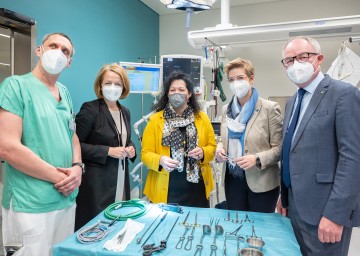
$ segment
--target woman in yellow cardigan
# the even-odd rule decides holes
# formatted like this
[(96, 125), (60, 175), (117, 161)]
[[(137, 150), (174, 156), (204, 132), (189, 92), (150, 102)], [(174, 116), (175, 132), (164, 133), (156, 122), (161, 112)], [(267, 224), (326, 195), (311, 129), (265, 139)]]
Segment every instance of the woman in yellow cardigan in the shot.
[(164, 84), (164, 92), (158, 103), (155, 107), (156, 112), (151, 118), (144, 131), (142, 144), (141, 159), (149, 169), (145, 187), (144, 194), (154, 203), (176, 203), (183, 206), (202, 207), (209, 207), (209, 196), (214, 186), (214, 182), (211, 168), (209, 163), (213, 159), (216, 147), (215, 135), (210, 121), (207, 115), (201, 111), (194, 92), (194, 86), (190, 79), (183, 73), (173, 73)]

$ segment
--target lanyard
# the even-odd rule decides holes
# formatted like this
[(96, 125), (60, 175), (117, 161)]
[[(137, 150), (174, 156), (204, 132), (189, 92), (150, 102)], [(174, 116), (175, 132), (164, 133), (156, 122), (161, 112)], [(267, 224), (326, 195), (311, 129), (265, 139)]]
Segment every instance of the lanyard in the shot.
[(122, 146), (123, 142), (122, 144), (122, 137), (121, 139), (122, 131), (122, 113), (121, 108), (119, 109), (120, 115), (120, 133), (117, 126), (115, 122), (115, 121), (114, 119), (114, 123), (117, 134), (119, 142), (119, 146)]

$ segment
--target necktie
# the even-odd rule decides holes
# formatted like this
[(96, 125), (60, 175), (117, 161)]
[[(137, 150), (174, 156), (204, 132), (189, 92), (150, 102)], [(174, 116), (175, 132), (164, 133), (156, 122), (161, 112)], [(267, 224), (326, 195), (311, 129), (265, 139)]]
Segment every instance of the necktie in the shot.
[(298, 120), (300, 112), (302, 100), (306, 90), (302, 89), (298, 89), (298, 102), (289, 126), (284, 138), (282, 148), (282, 178), (283, 182), (287, 188), (291, 186), (290, 174), (289, 165), (289, 158), (292, 141), (292, 140), (294, 133)]

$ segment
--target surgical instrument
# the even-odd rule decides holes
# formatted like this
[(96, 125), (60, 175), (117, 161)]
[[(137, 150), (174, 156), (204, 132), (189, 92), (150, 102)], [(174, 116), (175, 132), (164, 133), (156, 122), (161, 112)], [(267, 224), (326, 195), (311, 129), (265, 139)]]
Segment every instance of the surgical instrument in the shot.
[(197, 214), (196, 212), (195, 219), (195, 224), (193, 226), (191, 233), (187, 238), (187, 241), (184, 248), (186, 249), (184, 250), (191, 250), (192, 246), (192, 242), (194, 238), (193, 234), (194, 236), (195, 229), (197, 225)]
[(183, 245), (184, 239), (185, 241), (185, 236), (188, 231), (190, 228), (189, 224), (188, 226), (187, 224), (185, 227), (185, 230), (182, 236), (180, 237), (178, 242), (175, 247), (177, 249), (181, 249)]
[(140, 243), (142, 239), (148, 231), (156, 221), (159, 217), (161, 215), (158, 215), (155, 219), (145, 231), (138, 239), (137, 237), (137, 244), (141, 244)]
[(246, 216), (245, 220), (241, 220), (240, 223), (244, 223), (248, 221), (250, 223), (254, 223), (254, 221), (249, 219), (248, 214), (247, 212), (245, 215)]
[(230, 216), (230, 212), (228, 210), (228, 215), (227, 220), (225, 217), (224, 220), (227, 221), (231, 221)]
[(162, 217), (159, 222), (155, 227), (147, 238), (144, 242), (141, 247), (143, 247), (148, 240), (154, 232), (166, 217), (168, 213), (167, 211)]
[(200, 243), (198, 244), (197, 244), (196, 248), (197, 248), (195, 253), (194, 256), (196, 256), (199, 252), (199, 256), (201, 256), (201, 254), (203, 247), (202, 242), (205, 235), (210, 235), (211, 233), (211, 226), (207, 225), (203, 225), (203, 233), (200, 239)]
[(186, 226), (188, 225), (186, 222), (189, 216), (190, 212), (189, 210), (183, 222), (178, 224)]
[(239, 227), (232, 232), (226, 232), (226, 235), (235, 235), (236, 237), (237, 234), (243, 226), (243, 225), (242, 223)]
[(125, 236), (127, 229), (123, 232), (123, 233), (118, 235), (117, 239), (117, 243), (120, 244), (121, 244), (121, 243), (123, 240)]
[(223, 227), (220, 225), (215, 225), (215, 231), (213, 243), (211, 246), (211, 252), (210, 256), (212, 256), (215, 251), (215, 256), (216, 256), (217, 245), (216, 244), (216, 239), (218, 235), (223, 235), (224, 231)]
[(211, 217), (210, 220), (210, 226), (212, 226), (212, 225), (215, 221), (215, 225), (217, 225), (220, 221), (220, 219), (217, 219), (213, 217)]
[(166, 238), (160, 242), (160, 245), (156, 247), (154, 247), (154, 244), (150, 244), (143, 246), (143, 256), (148, 256), (152, 255), (153, 252), (164, 250), (167, 246), (167, 241), (175, 226), (179, 218), (179, 216), (178, 216), (169, 232)]
[(234, 223), (239, 223), (240, 222), (238, 218), (238, 212), (236, 212), (236, 219), (231, 221)]

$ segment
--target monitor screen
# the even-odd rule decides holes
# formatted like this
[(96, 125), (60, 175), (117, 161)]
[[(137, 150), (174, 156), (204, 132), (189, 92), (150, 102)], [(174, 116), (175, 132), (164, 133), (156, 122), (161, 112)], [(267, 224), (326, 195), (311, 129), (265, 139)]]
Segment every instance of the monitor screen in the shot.
[(211, 123), (213, 127), (215, 135), (220, 136), (221, 126), (221, 122), (217, 121), (211, 121)]
[(171, 73), (176, 71), (184, 73), (188, 75), (194, 84), (195, 87), (201, 87), (203, 80), (202, 78), (203, 74), (203, 59), (201, 56), (187, 55), (175, 54), (170, 55), (165, 55), (161, 56), (161, 58), (163, 69), (163, 82), (165, 82)]
[(161, 75), (162, 66), (159, 64), (134, 63), (130, 62), (120, 62), (120, 64), (126, 71), (130, 81), (130, 93), (152, 93), (160, 91)]

